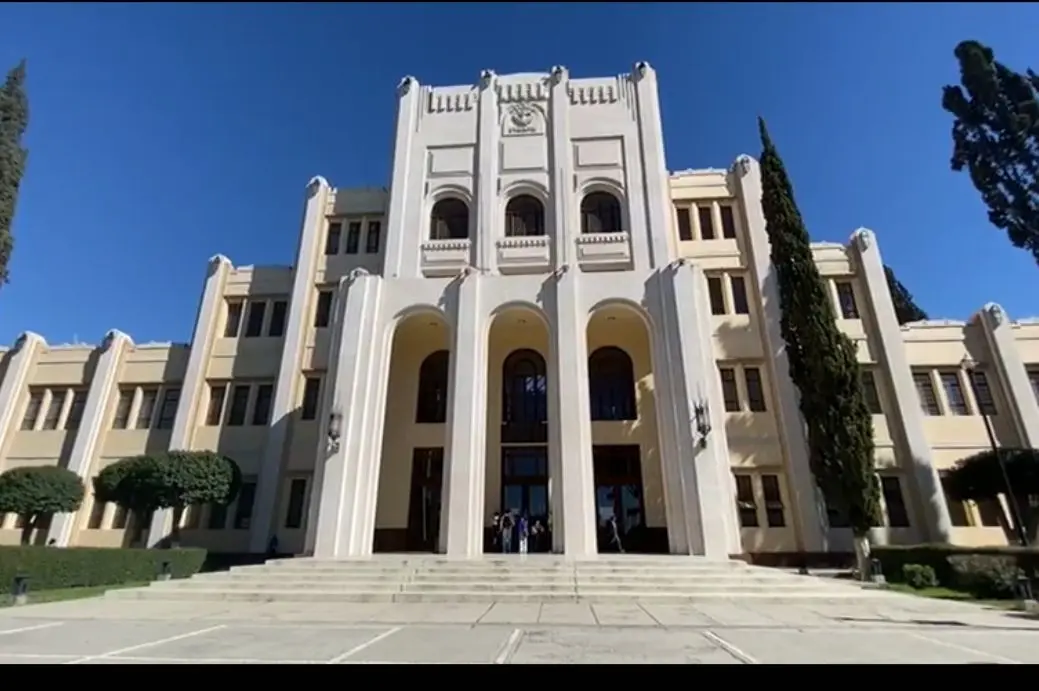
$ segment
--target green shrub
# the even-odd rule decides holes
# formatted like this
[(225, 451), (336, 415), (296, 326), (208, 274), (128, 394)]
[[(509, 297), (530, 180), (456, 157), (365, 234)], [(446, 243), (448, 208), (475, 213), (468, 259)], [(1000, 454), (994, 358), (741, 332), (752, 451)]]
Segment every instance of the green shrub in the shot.
[(8, 590), (15, 575), (28, 576), (31, 591), (87, 586), (113, 585), (136, 582), (147, 582), (155, 579), (163, 562), (169, 562), (173, 578), (186, 578), (198, 572), (206, 558), (206, 550), (193, 548), (161, 550), (108, 548), (65, 548), (34, 546), (0, 546), (0, 589)]
[(1025, 573), (1018, 565), (1017, 560), (1012, 557), (991, 555), (958, 555), (948, 557), (955, 576), (955, 586), (981, 598), (1011, 598), (1015, 596), (1018, 579)]
[[(933, 568), (939, 586), (971, 592), (986, 597), (1011, 597), (1014, 589), (1006, 590), (1005, 583), (1011, 572), (1005, 563), (1011, 564), (1019, 570), (1014, 574), (1034, 575), (1039, 568), (1039, 550), (1033, 548), (1011, 547), (963, 547), (944, 544), (937, 545), (879, 546), (873, 548), (872, 555), (881, 561), (885, 577), (892, 582), (905, 582), (904, 566), (908, 564), (924, 565)], [(993, 562), (986, 560), (964, 562), (963, 557), (999, 558), (1006, 561)], [(975, 592), (978, 587), (991, 592), (987, 596)], [(983, 579), (988, 579), (989, 586), (978, 586)], [(973, 575), (979, 570), (988, 575), (984, 576)], [(1002, 596), (994, 593), (1007, 593)]]
[(939, 585), (935, 571), (931, 566), (918, 564), (904, 564), (902, 568), (903, 581), (912, 588), (917, 589), (933, 588)]

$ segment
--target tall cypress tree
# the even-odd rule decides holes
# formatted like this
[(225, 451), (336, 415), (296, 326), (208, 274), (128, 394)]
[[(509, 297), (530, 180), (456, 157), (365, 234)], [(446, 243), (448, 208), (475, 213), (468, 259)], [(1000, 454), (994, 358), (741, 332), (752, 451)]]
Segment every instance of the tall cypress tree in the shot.
[(0, 93), (0, 286), (8, 281), (8, 267), (13, 247), (12, 225), (15, 213), (19, 188), (24, 171), (28, 152), (20, 144), (28, 123), (28, 102), (24, 87), (26, 69), (24, 60), (9, 72)]
[(781, 313), (781, 332), (785, 341), (791, 377), (800, 394), (800, 408), (807, 432), (810, 466), (815, 479), (830, 508), (847, 516), (855, 538), (856, 557), (863, 578), (868, 572), (869, 528), (881, 524), (879, 482), (875, 473), (872, 418), (865, 401), (854, 344), (838, 329), (834, 307), (812, 255), (809, 238), (783, 164), (768, 134), (764, 120), (758, 119), (763, 149), (761, 157), (762, 207), (771, 248), (771, 262), (777, 278)]
[(884, 266), (885, 277), (894, 306), (897, 320), (899, 325), (928, 319), (927, 315), (916, 303), (908, 290), (896, 277), (892, 269), (888, 266)]
[(1022, 75), (997, 62), (991, 49), (975, 41), (963, 41), (957, 45), (954, 52), (959, 64), (962, 86), (952, 85), (943, 88), (942, 107), (955, 117), (952, 129), (954, 148), (951, 164), (953, 171), (968, 170), (972, 182), (988, 208), (990, 223), (1006, 232), (1013, 246), (1028, 250), (1039, 264), (1039, 96), (1039, 76), (1031, 70)]

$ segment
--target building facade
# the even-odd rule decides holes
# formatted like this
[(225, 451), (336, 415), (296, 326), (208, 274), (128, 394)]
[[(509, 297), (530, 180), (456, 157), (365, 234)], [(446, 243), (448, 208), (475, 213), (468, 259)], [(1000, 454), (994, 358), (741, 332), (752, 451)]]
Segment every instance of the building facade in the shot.
[[(471, 559), (490, 549), (492, 515), (507, 508), (547, 528), (537, 547), (581, 559), (607, 548), (606, 521), (613, 515), (629, 551), (776, 559), (788, 554), (850, 550), (850, 532), (819, 496), (808, 469), (805, 438), (779, 332), (778, 302), (761, 208), (759, 163), (743, 155), (729, 168), (667, 172), (655, 71), (641, 62), (628, 75), (578, 80), (560, 66), (547, 73), (502, 75), (485, 70), (476, 85), (430, 88), (409, 77), (400, 82), (391, 188), (335, 189), (319, 176), (307, 185), (296, 262), (286, 267), (237, 267), (221, 255), (210, 260), (191, 344), (139, 344), (115, 330), (98, 345), (52, 345), (28, 332), (0, 358), (0, 469), (60, 463), (89, 481), (107, 464), (132, 455), (168, 449), (214, 449), (236, 460), (246, 481), (231, 506), (192, 507), (183, 518), (184, 541), (222, 552), (264, 552), (275, 534), (283, 551), (342, 559), (384, 551), (430, 551)], [(967, 322), (931, 321), (898, 325), (874, 233), (860, 228), (845, 245), (816, 243), (815, 259), (831, 291), (840, 326), (857, 345), (874, 422), (885, 515), (877, 541), (1005, 544), (1006, 507), (946, 501), (940, 474), (957, 460), (988, 447), (985, 419), (1006, 446), (1039, 446), (1039, 322), (1011, 321), (998, 305), (987, 305)], [(172, 529), (169, 512), (137, 517), (88, 497), (79, 513), (54, 516), (34, 539), (78, 546), (123, 546), (136, 535), (154, 545)], [(2, 516), (0, 543), (18, 542), (21, 518)]]

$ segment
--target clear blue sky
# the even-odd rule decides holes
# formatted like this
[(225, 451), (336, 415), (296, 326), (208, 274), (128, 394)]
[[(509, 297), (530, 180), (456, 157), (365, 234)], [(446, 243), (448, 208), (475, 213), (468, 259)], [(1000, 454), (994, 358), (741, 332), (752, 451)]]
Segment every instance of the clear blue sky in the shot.
[(483, 67), (506, 73), (566, 65), (576, 77), (625, 73), (636, 60), (649, 60), (659, 72), (669, 169), (725, 167), (740, 153), (759, 154), (755, 115), (763, 113), (794, 181), (798, 200), (814, 240), (843, 241), (860, 225), (878, 231), (884, 256), (932, 317), (965, 318), (988, 300), (1000, 301), (1014, 317), (1039, 314), (1039, 268), (987, 222), (983, 207), (965, 175), (950, 173), (950, 118), (940, 108), (941, 86), (958, 81), (953, 45), (970, 37), (992, 45), (999, 59), (1018, 69), (1039, 66), (1039, 4), (816, 4), (554, 3), (316, 4), (0, 4), (0, 70), (24, 56), (29, 60), (30, 158), (18, 209), (10, 285), (0, 289), (0, 343), (29, 328), (53, 342), (100, 340), (108, 328), (121, 328), (137, 340), (189, 341), (207, 258), (219, 251), (238, 264), (287, 264), (293, 262), (304, 184), (317, 173), (339, 186), (388, 184), (396, 84), (405, 73), (433, 85), (473, 83)]

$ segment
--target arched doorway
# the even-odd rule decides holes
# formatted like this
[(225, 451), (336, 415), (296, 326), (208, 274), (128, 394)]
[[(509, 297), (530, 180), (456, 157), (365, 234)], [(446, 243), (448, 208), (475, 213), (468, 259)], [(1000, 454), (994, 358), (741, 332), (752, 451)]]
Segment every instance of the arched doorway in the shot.
[(441, 523), (448, 402), (448, 378), (450, 330), (441, 313), (431, 308), (408, 315), (397, 324), (393, 338), (389, 375), (373, 547), (373, 552), (433, 552), (437, 550)]

